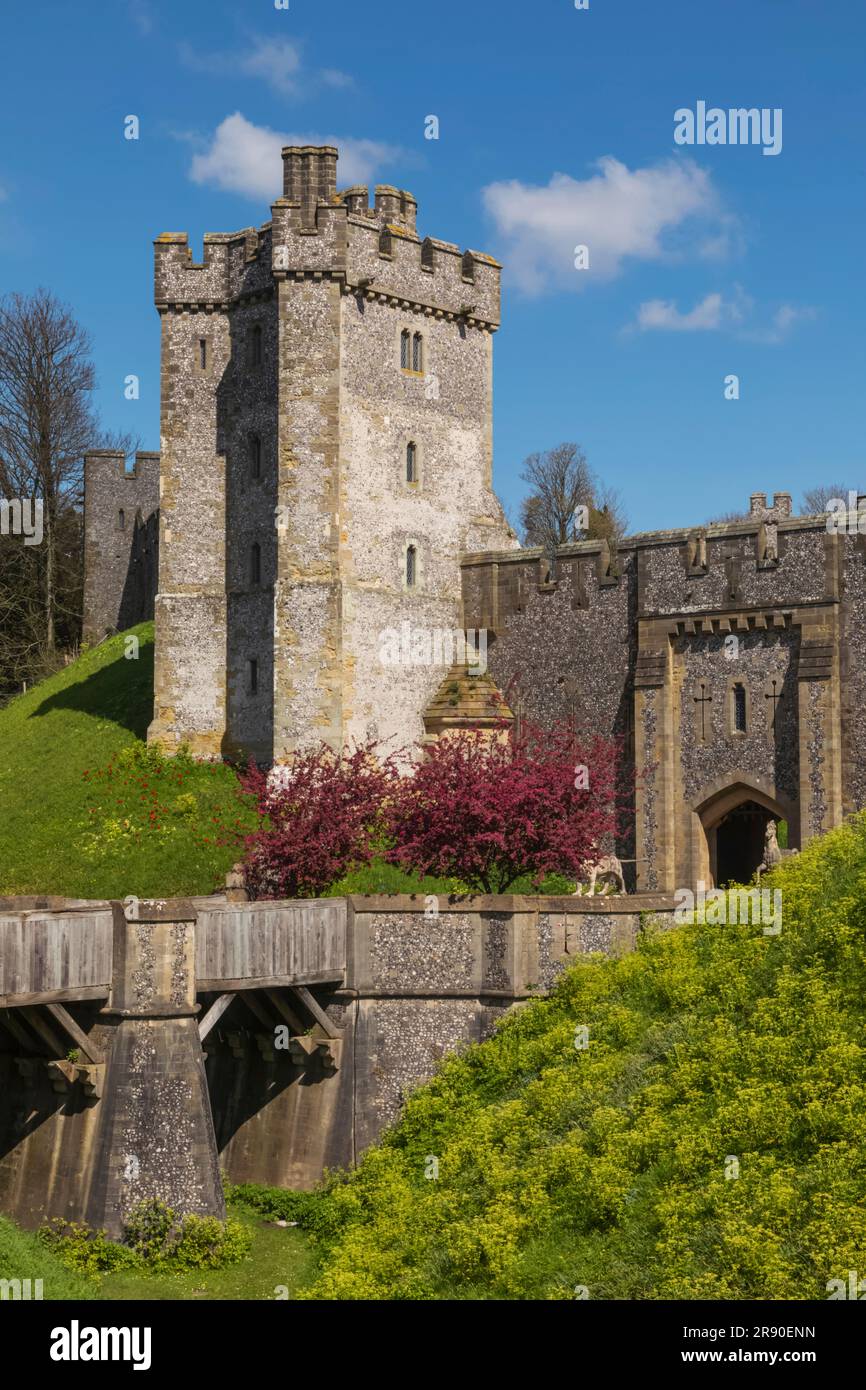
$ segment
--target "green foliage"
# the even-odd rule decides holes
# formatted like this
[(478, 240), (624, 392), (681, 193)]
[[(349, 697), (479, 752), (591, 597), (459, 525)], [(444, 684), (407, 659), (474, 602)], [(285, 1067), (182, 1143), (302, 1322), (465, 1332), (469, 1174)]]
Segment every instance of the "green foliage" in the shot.
[(154, 1271), (183, 1271), (191, 1269), (219, 1269), (246, 1259), (252, 1244), (252, 1232), (242, 1223), (233, 1219), (222, 1221), (214, 1217), (202, 1217), (192, 1214), (180, 1217), (163, 1201), (152, 1199), (139, 1204), (130, 1215), (124, 1227), (124, 1243), (108, 1240), (104, 1231), (94, 1229), (85, 1224), (56, 1219), (40, 1229), (39, 1236), (44, 1245), (68, 1268), (89, 1277), (141, 1267)]
[(67, 1300), (92, 1299), (95, 1295), (93, 1283), (83, 1274), (75, 1272), (57, 1258), (38, 1233), (19, 1230), (7, 1217), (0, 1215), (0, 1279), (41, 1279), (43, 1300)]
[(192, 1214), (180, 1217), (165, 1203), (156, 1198), (139, 1204), (127, 1220), (124, 1232), (125, 1242), (142, 1261), (154, 1267), (163, 1266), (180, 1270), (194, 1268), (218, 1268), (241, 1261), (248, 1253), (252, 1242), (250, 1232), (238, 1222), (231, 1219), (224, 1222), (214, 1217), (203, 1217)]
[(79, 1223), (57, 1218), (40, 1228), (37, 1234), (39, 1239), (46, 1248), (51, 1251), (66, 1268), (89, 1277), (99, 1276), (103, 1273), (136, 1265), (138, 1261), (136, 1254), (125, 1246), (109, 1240), (103, 1230), (96, 1230), (84, 1223)]
[[(153, 706), (153, 624), (144, 624), (99, 644), (63, 670), (0, 709), (0, 892), (11, 894), (43, 892), (94, 898), (207, 894), (221, 885), (229, 868), (241, 855), (241, 837), (255, 826), (255, 815), (241, 796), (237, 773), (225, 764), (197, 762), (184, 750), (170, 759), (144, 741)], [(138, 638), (138, 659), (126, 659), (129, 636)]]
[[(570, 1299), (582, 1284), (593, 1299), (814, 1299), (827, 1297), (827, 1282), (866, 1263), (866, 812), (783, 864), (764, 884), (782, 890), (782, 934), (765, 936), (760, 925), (710, 926), (695, 922), (665, 932), (648, 926), (635, 953), (619, 960), (588, 959), (569, 970), (550, 999), (534, 1001), (503, 1022), (491, 1040), (447, 1060), (431, 1083), (413, 1093), (399, 1122), (352, 1174), (331, 1182), (315, 1218), (326, 1250), (319, 1275), (302, 1296), (323, 1299)], [(588, 1047), (574, 1046), (581, 1026), (588, 1028)]]
[(284, 1189), (249, 1183), (236, 1185), (225, 1179), (223, 1185), (226, 1202), (254, 1211), (272, 1221), (282, 1220), (296, 1223), (303, 1228), (315, 1228), (317, 1212), (322, 1203), (321, 1192)]

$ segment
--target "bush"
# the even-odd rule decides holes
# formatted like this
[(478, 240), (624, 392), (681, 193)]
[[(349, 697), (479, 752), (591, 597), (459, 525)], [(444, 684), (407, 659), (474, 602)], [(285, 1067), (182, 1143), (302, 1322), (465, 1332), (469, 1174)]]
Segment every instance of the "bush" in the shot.
[(567, 723), (544, 729), (525, 722), (507, 741), (473, 730), (444, 738), (431, 745), (412, 775), (397, 782), (386, 812), (387, 824), (393, 843), (386, 856), (392, 862), (418, 873), (457, 878), (474, 890), (503, 894), (520, 878), (528, 875), (536, 887), (550, 874), (580, 878), (582, 866), (622, 831), (624, 819), (624, 801), (619, 772), (619, 743), (599, 738), (578, 737)]
[(325, 745), (299, 753), (290, 766), (269, 776), (251, 763), (244, 781), (244, 789), (255, 798), (260, 828), (247, 837), (244, 869), (247, 888), (256, 899), (318, 896), (351, 869), (370, 864), (381, 838), (382, 809), (397, 775), (391, 760), (377, 761), (375, 743), (369, 742), (337, 755)]
[(139, 1204), (127, 1220), (124, 1230), (124, 1240), (145, 1264), (155, 1267), (178, 1269), (201, 1268), (218, 1268), (237, 1263), (245, 1257), (252, 1245), (252, 1234), (240, 1223), (230, 1219), (224, 1222), (214, 1217), (204, 1217), (190, 1214), (181, 1218), (165, 1203), (156, 1198)]
[(84, 1223), (76, 1223), (58, 1217), (39, 1229), (38, 1238), (67, 1268), (94, 1278), (103, 1273), (138, 1265), (138, 1256), (125, 1246), (109, 1240), (104, 1230), (96, 1230)]
[(256, 1184), (244, 1184), (236, 1185), (224, 1180), (225, 1201), (248, 1208), (273, 1221), (282, 1220), (297, 1223), (299, 1227), (312, 1228), (316, 1223), (316, 1213), (322, 1202), (322, 1191), (305, 1191), (277, 1188)]
[(109, 1240), (103, 1230), (95, 1230), (84, 1223), (55, 1219), (40, 1229), (39, 1238), (67, 1268), (94, 1277), (113, 1270), (137, 1267), (159, 1270), (216, 1269), (240, 1262), (249, 1253), (253, 1235), (240, 1222), (190, 1214), (180, 1218), (165, 1202), (154, 1199), (138, 1204), (125, 1223), (123, 1244)]

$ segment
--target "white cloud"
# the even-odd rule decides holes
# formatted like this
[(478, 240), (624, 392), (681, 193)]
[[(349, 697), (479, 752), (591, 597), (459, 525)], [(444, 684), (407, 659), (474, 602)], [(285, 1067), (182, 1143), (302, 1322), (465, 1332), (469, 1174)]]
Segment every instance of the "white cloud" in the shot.
[(201, 52), (185, 41), (177, 48), (182, 62), (193, 71), (224, 77), (246, 77), (265, 83), (281, 96), (299, 96), (303, 88), (318, 81), (329, 87), (346, 87), (352, 84), (352, 78), (336, 69), (327, 68), (318, 72), (304, 73), (302, 64), (300, 47), (288, 39), (273, 40), (256, 37), (245, 49)]
[(656, 299), (644, 302), (639, 307), (635, 326), (641, 330), (655, 330), (688, 332), (699, 331), (713, 331), (742, 322), (751, 307), (750, 303), (738, 288), (736, 296), (728, 301), (719, 293), (709, 293), (688, 312), (680, 312), (675, 301)]
[(284, 133), (251, 123), (238, 111), (223, 120), (215, 131), (209, 148), (193, 157), (189, 175), (194, 182), (211, 185), (223, 190), (270, 201), (281, 193), (281, 150), (284, 145), (335, 145), (339, 148), (338, 178), (341, 186), (370, 182), (374, 171), (398, 158), (399, 150), (380, 142), (319, 133)]
[[(626, 259), (657, 260), (673, 252), (672, 235), (701, 223), (712, 224), (702, 254), (719, 256), (733, 219), (723, 213), (709, 174), (689, 160), (670, 160), (656, 166), (632, 170), (610, 155), (596, 162), (599, 172), (582, 181), (556, 172), (546, 186), (528, 185), (516, 180), (488, 185), (482, 192), (485, 206), (508, 245), (503, 257), (512, 276), (524, 291), (537, 294), (555, 284), (579, 288), (595, 277), (611, 278), (620, 272)], [(589, 271), (574, 270), (574, 247), (585, 244), (589, 250)]]
[(800, 306), (784, 303), (775, 311), (768, 326), (764, 329), (759, 328), (746, 332), (742, 336), (752, 341), (774, 345), (785, 341), (798, 324), (815, 320), (818, 311), (812, 306)]
[(150, 7), (145, 0), (130, 0), (127, 7), (131, 20), (142, 36), (147, 36), (153, 31), (154, 21)]
[(754, 303), (740, 285), (736, 285), (728, 298), (717, 292), (708, 294), (687, 311), (681, 312), (675, 300), (657, 299), (646, 301), (639, 306), (635, 321), (626, 330), (682, 332), (718, 331), (728, 330), (741, 340), (769, 344), (778, 344), (785, 340), (796, 325), (816, 318), (815, 308), (785, 303), (776, 310), (766, 326), (753, 323)]

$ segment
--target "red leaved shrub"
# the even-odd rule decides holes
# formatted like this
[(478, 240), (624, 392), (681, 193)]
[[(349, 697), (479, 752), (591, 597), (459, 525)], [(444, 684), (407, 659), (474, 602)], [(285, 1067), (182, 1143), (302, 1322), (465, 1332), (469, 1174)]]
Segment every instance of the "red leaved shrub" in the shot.
[(325, 745), (300, 752), (289, 767), (275, 769), (270, 776), (251, 764), (243, 780), (245, 790), (254, 796), (261, 826), (246, 839), (245, 882), (251, 896), (261, 899), (317, 896), (352, 868), (370, 864), (381, 832), (382, 808), (397, 777), (391, 760), (378, 761), (375, 743), (370, 742), (338, 755)]
[(515, 880), (528, 873), (538, 884), (549, 871), (578, 878), (582, 863), (594, 857), (620, 830), (624, 812), (619, 763), (620, 743), (596, 737), (576, 735), (567, 723), (545, 730), (524, 721), (521, 732), (502, 742), (476, 731), (448, 736), (431, 745), (411, 776), (399, 780), (385, 815), (392, 844), (385, 857), (405, 869), (436, 876), (455, 877), (470, 887), (487, 893), (504, 892)]

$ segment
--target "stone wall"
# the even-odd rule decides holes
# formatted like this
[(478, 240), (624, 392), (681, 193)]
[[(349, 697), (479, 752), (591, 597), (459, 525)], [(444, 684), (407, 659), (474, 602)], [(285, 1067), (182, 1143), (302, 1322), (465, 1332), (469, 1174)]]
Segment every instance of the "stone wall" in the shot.
[[(537, 551), (465, 555), (463, 562), (464, 621), (490, 628), (490, 668), (512, 709), (546, 725), (561, 718), (623, 740), (626, 782), (635, 771), (634, 838), (624, 836), (617, 848), (621, 858), (636, 860), (636, 884), (642, 891), (670, 891), (712, 878), (713, 832), (738, 803), (754, 800), (770, 817), (787, 820), (792, 847), (838, 824), (844, 812), (866, 804), (866, 723), (862, 714), (866, 692), (866, 540), (857, 527), (866, 531), (866, 503), (837, 535), (823, 517), (792, 517), (788, 494), (777, 494), (771, 507), (756, 493), (744, 520), (624, 538), (613, 555), (602, 541), (587, 541), (561, 547), (552, 559)], [(735, 685), (743, 688), (746, 730), (734, 726)]]

